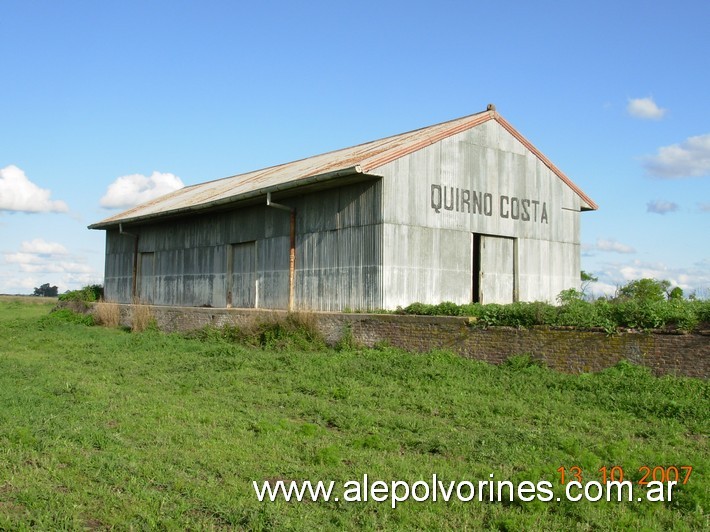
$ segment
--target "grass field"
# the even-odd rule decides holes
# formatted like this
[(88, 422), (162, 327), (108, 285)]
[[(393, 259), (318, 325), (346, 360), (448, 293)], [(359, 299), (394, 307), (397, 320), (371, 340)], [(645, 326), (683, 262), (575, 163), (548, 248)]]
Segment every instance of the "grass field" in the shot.
[[(710, 391), (707, 381), (653, 376), (643, 369), (624, 364), (598, 374), (569, 376), (530, 364), (522, 356), (499, 368), (441, 352), (417, 355), (390, 349), (295, 349), (285, 340), (267, 350), (236, 344), (211, 333), (194, 339), (150, 330), (142, 333), (84, 325), (65, 312), (49, 313), (52, 303), (0, 300), (0, 529), (206, 528), (267, 529), (497, 529), (501, 530), (700, 529), (708, 527), (708, 491)], [(364, 474), (384, 481), (431, 479), (432, 473), (445, 480), (487, 480), (492, 472), (498, 480), (550, 480), (561, 495), (558, 468), (580, 466), (587, 480), (600, 480), (599, 467), (622, 466), (629, 480), (640, 480), (642, 466), (694, 466), (690, 481), (675, 490), (672, 502), (467, 502), (403, 502), (394, 510), (385, 502), (258, 502), (251, 481), (361, 479)]]
[(45, 306), (50, 306), (56, 304), (59, 298), (54, 297), (39, 297), (24, 295), (10, 295), (0, 294), (0, 303), (21, 303)]

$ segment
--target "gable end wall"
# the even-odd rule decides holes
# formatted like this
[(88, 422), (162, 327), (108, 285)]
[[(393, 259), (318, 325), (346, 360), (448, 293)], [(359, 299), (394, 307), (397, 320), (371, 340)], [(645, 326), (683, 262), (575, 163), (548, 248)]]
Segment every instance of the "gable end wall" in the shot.
[[(460, 304), (471, 302), (474, 296), (474, 234), (514, 239), (514, 259), (506, 260), (506, 266), (514, 260), (515, 286), (509, 293), (520, 301), (554, 301), (562, 289), (579, 286), (580, 259), (579, 232), (580, 198), (555, 173), (497, 122), (490, 121), (443, 140), (377, 169), (383, 177), (384, 254), (383, 259), (384, 304), (386, 308), (405, 306), (416, 301), (433, 304), (449, 300)], [(483, 295), (482, 302), (507, 302), (503, 296), (489, 292)], [(514, 281), (510, 280), (502, 283), (506, 288)]]

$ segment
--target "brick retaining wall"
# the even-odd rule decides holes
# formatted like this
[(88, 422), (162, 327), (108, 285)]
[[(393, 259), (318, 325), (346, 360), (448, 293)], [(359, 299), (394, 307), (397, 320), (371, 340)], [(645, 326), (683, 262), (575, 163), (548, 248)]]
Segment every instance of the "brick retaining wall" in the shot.
[[(603, 332), (553, 329), (548, 328), (518, 329), (506, 327), (483, 329), (470, 327), (468, 318), (373, 314), (308, 313), (329, 344), (335, 344), (349, 328), (356, 343), (370, 347), (380, 343), (417, 352), (424, 352), (434, 349), (450, 350), (465, 357), (497, 364), (514, 355), (528, 354), (554, 369), (568, 373), (595, 372), (609, 367), (624, 359), (636, 364), (647, 366), (657, 375), (665, 374), (707, 378), (710, 373), (710, 331), (688, 334), (677, 334), (657, 332), (624, 332), (609, 336)], [(217, 327), (285, 316), (285, 311), (261, 311), (255, 310), (152, 306), (151, 310), (160, 328), (167, 331), (185, 331), (211, 325)], [(126, 323), (130, 321), (130, 306), (122, 304), (122, 314)]]

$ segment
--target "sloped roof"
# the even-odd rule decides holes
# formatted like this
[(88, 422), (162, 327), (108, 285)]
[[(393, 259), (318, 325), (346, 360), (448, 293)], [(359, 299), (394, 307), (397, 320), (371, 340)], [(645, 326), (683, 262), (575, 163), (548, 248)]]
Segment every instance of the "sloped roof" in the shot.
[(581, 198), (583, 210), (595, 210), (599, 207), (540, 152), (495, 111), (494, 106), (489, 106), (489, 110), (461, 118), (351, 147), (326, 153), (284, 164), (186, 187), (142, 204), (89, 226), (93, 229), (105, 229), (123, 223), (137, 222), (154, 218), (205, 209), (278, 191), (357, 174), (372, 174), (374, 170), (390, 162), (451, 136), (475, 127), (490, 120), (495, 120), (531, 151)]

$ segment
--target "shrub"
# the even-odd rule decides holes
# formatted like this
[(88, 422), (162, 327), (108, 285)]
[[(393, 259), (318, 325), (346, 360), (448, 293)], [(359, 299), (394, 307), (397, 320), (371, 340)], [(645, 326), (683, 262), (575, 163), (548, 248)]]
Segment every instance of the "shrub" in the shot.
[(433, 305), (426, 304), (415, 302), (401, 310), (404, 314), (425, 315), (433, 315)]
[(608, 309), (605, 301), (592, 303), (579, 299), (575, 300), (571, 300), (557, 309), (556, 325), (589, 328), (603, 327), (604, 328), (613, 327), (613, 322), (609, 320), (608, 313)]
[(700, 323), (710, 325), (710, 300), (706, 300), (702, 301), (698, 300), (694, 300), (689, 302), (689, 306), (693, 309), (693, 312), (697, 318)]
[(482, 305), (478, 316), (480, 323), (486, 326), (497, 326), (508, 325), (504, 319), (505, 310), (503, 305), (495, 304), (489, 304), (487, 305)]
[(664, 301), (666, 298), (666, 294), (670, 286), (670, 282), (666, 280), (659, 281), (655, 279), (645, 278), (644, 279), (634, 280), (621, 287), (617, 291), (617, 298), (623, 300), (634, 300), (640, 302), (650, 303)]
[(62, 322), (91, 326), (95, 324), (93, 316), (89, 314), (84, 314), (75, 312), (67, 308), (54, 308), (48, 315), (43, 317), (40, 321), (40, 328), (42, 328), (48, 324)]
[(570, 303), (576, 301), (582, 300), (584, 296), (584, 293), (579, 291), (574, 288), (569, 288), (571, 289), (564, 290), (559, 293), (557, 297), (557, 301), (561, 304), (565, 304)]
[(517, 327), (529, 327), (537, 325), (542, 325), (554, 323), (556, 311), (555, 307), (543, 302), (534, 302), (530, 303), (518, 302), (503, 306), (501, 317), (504, 324)]
[(99, 284), (92, 285), (88, 285), (79, 290), (68, 291), (58, 296), (59, 301), (72, 301), (95, 302), (100, 301), (103, 297), (103, 286)]
[(460, 307), (456, 304), (450, 301), (446, 301), (436, 305), (432, 306), (430, 310), (433, 315), (450, 316), (456, 316), (460, 315)]
[(660, 284), (643, 283), (635, 286), (647, 287), (638, 291), (636, 298), (618, 297), (612, 300), (602, 299), (593, 302), (585, 301), (575, 289), (563, 291), (557, 299), (563, 304), (556, 306), (542, 302), (480, 305), (475, 303), (459, 305), (449, 302), (436, 305), (414, 303), (398, 311), (405, 314), (459, 316), (468, 316), (470, 325), (485, 327), (497, 326), (528, 327), (541, 325), (586, 328), (601, 328), (610, 334), (620, 329), (648, 329), (675, 328), (685, 331), (695, 330), (700, 324), (710, 323), (710, 301), (687, 300), (675, 298), (659, 298), (656, 289), (645, 290), (650, 286), (658, 288)]

